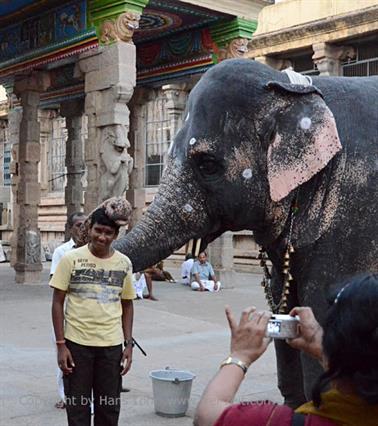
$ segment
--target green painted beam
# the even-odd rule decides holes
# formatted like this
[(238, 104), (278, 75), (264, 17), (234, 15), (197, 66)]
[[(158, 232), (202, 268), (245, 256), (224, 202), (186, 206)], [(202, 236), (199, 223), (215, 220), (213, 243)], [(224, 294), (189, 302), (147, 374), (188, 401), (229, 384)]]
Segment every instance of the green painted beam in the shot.
[(223, 47), (230, 41), (236, 38), (243, 38), (252, 39), (252, 36), (255, 31), (257, 27), (257, 21), (253, 20), (248, 20), (237, 17), (231, 21), (223, 22), (210, 27), (211, 36), (219, 48)]

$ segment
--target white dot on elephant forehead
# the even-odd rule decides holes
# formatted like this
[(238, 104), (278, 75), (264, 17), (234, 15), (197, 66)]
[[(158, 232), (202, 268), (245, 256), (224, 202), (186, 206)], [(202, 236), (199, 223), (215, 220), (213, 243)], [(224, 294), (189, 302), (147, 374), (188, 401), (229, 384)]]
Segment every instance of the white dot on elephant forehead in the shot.
[(300, 121), (300, 127), (305, 130), (308, 130), (311, 126), (312, 122), (310, 118), (308, 117), (303, 117)]
[(190, 145), (194, 145), (195, 144), (197, 140), (195, 138), (191, 138), (189, 142)]
[(243, 178), (248, 179), (250, 179), (252, 176), (252, 170), (250, 168), (246, 168), (248, 169), (245, 169), (242, 173)]
[(185, 204), (183, 208), (185, 211), (189, 213), (193, 211), (193, 207), (189, 204)]

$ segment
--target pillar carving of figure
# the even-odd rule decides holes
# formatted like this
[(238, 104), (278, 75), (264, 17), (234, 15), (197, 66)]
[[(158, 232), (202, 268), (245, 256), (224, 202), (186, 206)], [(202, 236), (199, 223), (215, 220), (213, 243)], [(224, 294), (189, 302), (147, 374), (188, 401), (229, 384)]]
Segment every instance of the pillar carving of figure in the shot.
[[(61, 115), (66, 119), (67, 138), (66, 145), (66, 153), (65, 162), (67, 173), (67, 178), (65, 190), (65, 204), (67, 208), (67, 218), (74, 212), (81, 211), (83, 203), (83, 184), (82, 179), (85, 172), (83, 134), (82, 129), (84, 105), (84, 100), (79, 100), (74, 100), (62, 103), (60, 110)], [(65, 238), (69, 237), (67, 228)]]
[(40, 282), (40, 273), (42, 269), (41, 256), (41, 241), (38, 226), (38, 205), (40, 201), (40, 185), (38, 179), (38, 164), (40, 160), (40, 131), (38, 119), (38, 109), (40, 98), (40, 93), (46, 90), (49, 85), (49, 74), (40, 72), (33, 72), (15, 81), (14, 92), (21, 100), (23, 110), (20, 128), (18, 154), (18, 166), (17, 203), (19, 207), (18, 214), (18, 227), (13, 229), (16, 236), (17, 245), (11, 248), (16, 249), (16, 262), (14, 266), (16, 273), (16, 283), (31, 283)]
[(129, 122), (129, 111), (127, 104), (131, 98), (136, 82), (136, 54), (134, 44), (119, 41), (108, 46), (103, 46), (96, 51), (82, 55), (78, 64), (76, 72), (84, 75), (86, 96), (85, 103), (85, 112), (88, 117), (88, 138), (85, 143), (85, 160), (87, 168), (87, 179), (88, 183), (85, 195), (85, 211), (89, 212), (105, 199), (117, 195), (122, 195), (128, 186), (128, 177), (132, 167), (132, 160), (126, 150), (130, 145), (128, 140)]
[(133, 161), (127, 150), (130, 146), (127, 135), (129, 127), (121, 124), (113, 124), (115, 125), (104, 126), (101, 130), (100, 167), (100, 200), (104, 200), (113, 196), (120, 196), (125, 192), (128, 187), (129, 181), (129, 175), (132, 170)]
[(312, 57), (314, 63), (316, 64), (321, 76), (342, 76), (341, 62), (347, 59), (352, 59), (356, 57), (356, 53), (355, 49), (351, 46), (335, 46), (328, 43), (317, 43), (312, 46), (314, 53)]
[(230, 41), (223, 47), (219, 50), (218, 59), (220, 61), (227, 59), (242, 59), (246, 58), (247, 60), (248, 46), (249, 40), (246, 38), (239, 37)]

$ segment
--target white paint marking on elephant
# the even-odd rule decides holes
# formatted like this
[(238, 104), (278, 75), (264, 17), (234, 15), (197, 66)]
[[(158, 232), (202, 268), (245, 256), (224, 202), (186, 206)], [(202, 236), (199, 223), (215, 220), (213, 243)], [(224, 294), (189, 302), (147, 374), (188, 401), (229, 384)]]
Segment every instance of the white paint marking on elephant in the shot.
[(194, 145), (197, 141), (195, 138), (191, 138), (189, 142), (190, 145)]
[(189, 111), (185, 119), (185, 122), (189, 120), (190, 115)]
[(250, 168), (246, 168), (248, 169), (245, 169), (242, 173), (243, 178), (246, 179), (250, 179), (252, 176), (252, 170)]
[(312, 122), (310, 118), (308, 117), (303, 117), (300, 121), (300, 127), (304, 130), (308, 130), (311, 126)]
[(193, 207), (189, 204), (185, 204), (183, 208), (185, 212), (190, 213), (193, 211)]

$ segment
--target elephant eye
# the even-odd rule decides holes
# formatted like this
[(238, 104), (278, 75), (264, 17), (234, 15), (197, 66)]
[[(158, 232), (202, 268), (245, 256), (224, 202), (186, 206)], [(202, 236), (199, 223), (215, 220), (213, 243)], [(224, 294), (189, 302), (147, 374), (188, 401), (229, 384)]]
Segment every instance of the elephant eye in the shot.
[(211, 158), (202, 158), (199, 163), (199, 169), (201, 173), (205, 176), (212, 176), (216, 174), (220, 171), (221, 167), (221, 166), (218, 162)]

